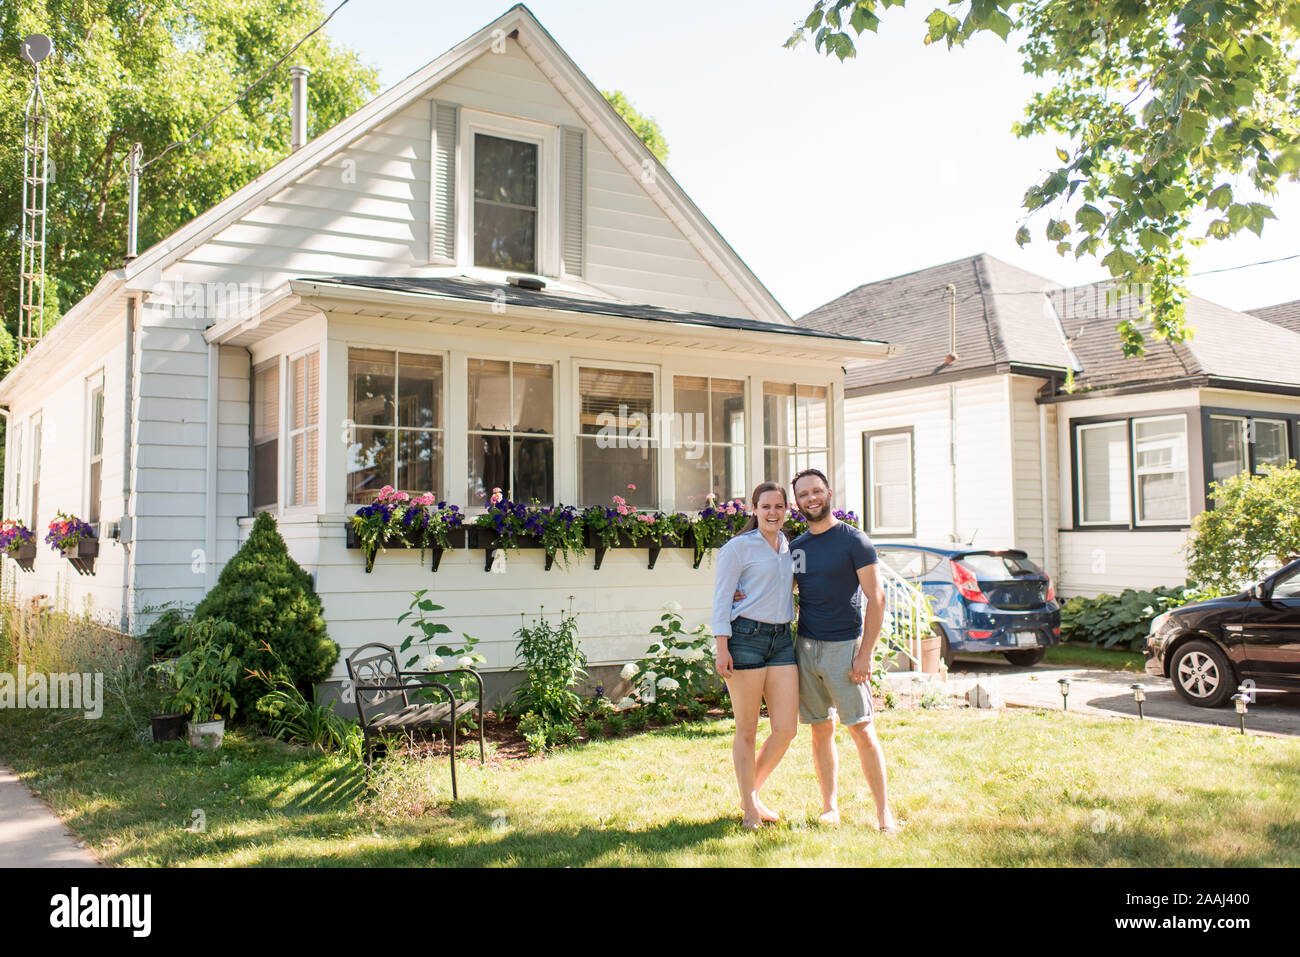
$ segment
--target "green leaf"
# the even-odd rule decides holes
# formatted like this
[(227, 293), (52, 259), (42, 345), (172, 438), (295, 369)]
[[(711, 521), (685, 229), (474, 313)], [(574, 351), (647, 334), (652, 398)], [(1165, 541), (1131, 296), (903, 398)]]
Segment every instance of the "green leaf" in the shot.
[(824, 14), (820, 3), (808, 16), (804, 23), (804, 30), (811, 32), (819, 27), (822, 23)]
[(1207, 199), (1207, 209), (1227, 209), (1231, 203), (1233, 190), (1229, 184), (1223, 184), (1213, 190)]
[(1032, 235), (1028, 227), (1023, 226), (1018, 229), (1016, 236), (1016, 243), (1022, 248), (1032, 240)]
[(1188, 203), (1188, 198), (1185, 190), (1178, 186), (1170, 186), (1160, 192), (1159, 201), (1167, 212), (1176, 213), (1185, 207)]
[(850, 19), (850, 26), (859, 34), (867, 31), (876, 32), (880, 22), (879, 18), (869, 9), (860, 4), (855, 7)]
[(1204, 139), (1207, 127), (1207, 117), (1198, 111), (1185, 109), (1180, 115), (1177, 130), (1177, 136), (1184, 145), (1192, 145), (1201, 143)]
[(1075, 220), (1085, 231), (1091, 234), (1097, 233), (1102, 227), (1105, 221), (1104, 214), (1095, 207), (1089, 204), (1085, 204), (1076, 213)]
[(1068, 223), (1061, 220), (1050, 219), (1046, 231), (1046, 236), (1049, 240), (1058, 241), (1063, 239), (1069, 234), (1071, 229)]
[(1062, 163), (1068, 163), (1070, 160), (1069, 154), (1065, 150), (1058, 147), (1055, 150), (1056, 155)]

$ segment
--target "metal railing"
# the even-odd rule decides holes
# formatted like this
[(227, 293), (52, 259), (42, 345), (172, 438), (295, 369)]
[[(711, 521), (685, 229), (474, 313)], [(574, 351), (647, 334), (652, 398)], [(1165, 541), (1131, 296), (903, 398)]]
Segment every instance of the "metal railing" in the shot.
[(882, 627), (882, 638), (887, 635), (892, 636), (902, 652), (909, 660), (915, 670), (921, 670), (921, 640), (926, 637), (932, 637), (931, 622), (934, 617), (927, 600), (921, 590), (882, 562), (878, 565), (885, 592), (885, 615)]

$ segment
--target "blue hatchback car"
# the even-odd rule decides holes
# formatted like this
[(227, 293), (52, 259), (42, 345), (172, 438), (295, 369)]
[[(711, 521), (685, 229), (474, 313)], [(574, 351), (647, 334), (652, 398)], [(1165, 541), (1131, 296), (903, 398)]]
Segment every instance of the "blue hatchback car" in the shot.
[(880, 561), (929, 597), (938, 620), (935, 627), (942, 639), (942, 658), (950, 668), (955, 653), (1000, 653), (1017, 666), (1034, 665), (1043, 659), (1047, 647), (1060, 643), (1060, 609), (1050, 577), (1018, 549), (984, 549), (892, 543), (875, 545)]

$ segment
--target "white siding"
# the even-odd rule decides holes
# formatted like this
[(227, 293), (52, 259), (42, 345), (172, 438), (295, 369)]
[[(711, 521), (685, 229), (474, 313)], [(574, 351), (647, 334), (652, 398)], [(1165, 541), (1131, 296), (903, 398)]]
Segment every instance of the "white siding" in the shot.
[[(1056, 547), (1057, 484), (1055, 480), (1055, 408), (1050, 405), (1043, 407), (1047, 420), (1046, 426), (1040, 436), (1040, 408), (1035, 400), (1044, 380), (1023, 376), (1009, 376), (1012, 404), (1011, 428), (1012, 432), (1015, 514), (1015, 546), (1025, 550), (1031, 558), (1055, 577), (1057, 564)], [(1042, 446), (1046, 446), (1047, 484), (1043, 483)], [(1048, 498), (1046, 512), (1043, 505), (1044, 493)]]
[(1060, 535), (1060, 568), (1057, 591), (1066, 596), (1082, 595), (1091, 597), (1101, 593), (1117, 594), (1127, 588), (1145, 588), (1183, 584), (1186, 576), (1180, 549), (1187, 538), (1184, 532), (1138, 532), (1134, 531), (1088, 532), (1062, 531)]

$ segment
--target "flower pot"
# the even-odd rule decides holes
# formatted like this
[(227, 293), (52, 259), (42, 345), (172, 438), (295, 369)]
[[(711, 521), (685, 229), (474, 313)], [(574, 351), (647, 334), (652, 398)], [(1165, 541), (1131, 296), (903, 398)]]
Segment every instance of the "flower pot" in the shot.
[(153, 741), (157, 742), (181, 740), (186, 721), (185, 714), (181, 712), (173, 713), (152, 715), (150, 719), (152, 728)]
[[(376, 551), (365, 555), (365, 573), (372, 573), (375, 559), (379, 550), (394, 549), (415, 549), (428, 548), (432, 553), (431, 570), (437, 572), (445, 549), (433, 545), (423, 545), (419, 542), (412, 542), (400, 535), (393, 534), (387, 536)], [(448, 543), (450, 548), (465, 547), (467, 533), (464, 526), (448, 530)], [(364, 549), (360, 538), (350, 523), (346, 528), (346, 548), (351, 549)]]
[(936, 674), (939, 670), (939, 662), (941, 654), (942, 638), (938, 637), (921, 638), (921, 669), (923, 673)]
[(94, 575), (95, 561), (99, 552), (99, 541), (95, 539), (81, 539), (74, 544), (61, 549), (62, 556), (68, 559), (80, 575)]
[(192, 747), (214, 750), (220, 748), (224, 735), (224, 719), (214, 721), (196, 722), (189, 722), (187, 726), (189, 742)]
[(24, 571), (32, 571), (37, 550), (36, 544), (23, 544), (16, 549), (5, 553)]

